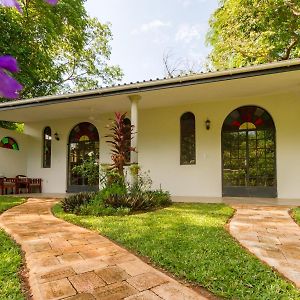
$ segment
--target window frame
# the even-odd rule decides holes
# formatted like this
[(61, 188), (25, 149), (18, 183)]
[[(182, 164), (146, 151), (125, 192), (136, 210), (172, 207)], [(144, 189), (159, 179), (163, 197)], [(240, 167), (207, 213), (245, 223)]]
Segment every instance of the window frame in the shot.
[[(52, 158), (52, 130), (50, 126), (46, 126), (43, 130), (43, 139), (42, 158), (42, 168), (47, 169), (51, 168)], [(49, 154), (46, 153), (46, 147), (50, 148)], [(47, 132), (45, 131), (50, 130)], [(51, 138), (46, 138), (49, 137)]]
[[(183, 113), (180, 118), (180, 165), (196, 165), (196, 119), (195, 114), (189, 111), (184, 113)], [(186, 154), (183, 152), (184, 150), (187, 146), (193, 148), (190, 154)], [(187, 141), (184, 141), (184, 138), (190, 138), (192, 142), (192, 146), (189, 146)], [(191, 122), (191, 128), (186, 128), (189, 126), (183, 124), (184, 121)], [(191, 155), (189, 161), (184, 157), (188, 155)], [(185, 118), (189, 115), (190, 118)]]

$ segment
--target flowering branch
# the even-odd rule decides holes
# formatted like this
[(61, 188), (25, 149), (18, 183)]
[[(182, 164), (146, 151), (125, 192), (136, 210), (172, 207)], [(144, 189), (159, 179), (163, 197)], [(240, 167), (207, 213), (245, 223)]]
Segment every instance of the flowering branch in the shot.
[[(0, 5), (7, 7), (14, 7), (21, 13), (22, 13), (22, 9), (19, 2), (16, 0), (0, 0)], [(59, 0), (43, 0), (46, 2), (51, 5), (56, 5), (58, 1)]]
[(19, 70), (16, 59), (14, 57), (7, 55), (0, 57), (0, 97), (2, 97), (14, 99), (18, 97), (18, 92), (23, 88), (21, 84), (16, 80), (10, 76), (10, 73), (15, 73), (19, 72)]
[[(14, 57), (7, 55), (3, 55), (5, 56), (0, 56), (0, 97), (14, 99), (18, 98), (19, 94), (23, 87), (19, 82), (10, 76), (10, 73), (15, 73), (19, 72), (19, 70), (16, 59)], [(21, 13), (23, 13), (20, 3), (16, 0), (0, 0), (0, 6), (10, 7), (14, 7)], [(58, 0), (43, 0), (51, 5), (57, 4)]]

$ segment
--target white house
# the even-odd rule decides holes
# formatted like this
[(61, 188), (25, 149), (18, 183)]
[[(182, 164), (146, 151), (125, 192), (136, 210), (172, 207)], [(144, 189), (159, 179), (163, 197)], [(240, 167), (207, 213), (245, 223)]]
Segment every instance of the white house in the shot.
[[(291, 198), (300, 198), (300, 59), (222, 71), (108, 87), (77, 93), (14, 101), (0, 104), (0, 120), (25, 122), (25, 134), (18, 134), (13, 131), (0, 129), (0, 174), (10, 177), (20, 174), (43, 178), (43, 193), (63, 193), (67, 191), (77, 191), (85, 188), (85, 182), (72, 172), (72, 167), (77, 164), (84, 155), (91, 151), (99, 152), (100, 163), (110, 163), (110, 155), (105, 136), (107, 132), (106, 126), (116, 111), (127, 112), (137, 132), (132, 142), (139, 151), (131, 157), (132, 162), (138, 162), (143, 170), (149, 170), (155, 186), (169, 190), (173, 196), (200, 197), (244, 196)], [(16, 147), (17, 143), (19, 150), (6, 149)]]

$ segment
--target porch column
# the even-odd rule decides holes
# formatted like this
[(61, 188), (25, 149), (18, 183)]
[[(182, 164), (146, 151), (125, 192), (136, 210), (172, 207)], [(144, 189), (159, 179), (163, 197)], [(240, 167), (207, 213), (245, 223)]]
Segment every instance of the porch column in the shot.
[[(136, 150), (137, 151), (138, 151), (138, 135), (139, 131), (138, 126), (138, 104), (141, 98), (141, 96), (137, 95), (130, 95), (129, 98), (131, 102), (131, 125), (133, 125), (133, 133), (131, 141), (131, 147), (135, 148)], [(131, 153), (131, 164), (138, 164), (138, 152), (132, 152)]]

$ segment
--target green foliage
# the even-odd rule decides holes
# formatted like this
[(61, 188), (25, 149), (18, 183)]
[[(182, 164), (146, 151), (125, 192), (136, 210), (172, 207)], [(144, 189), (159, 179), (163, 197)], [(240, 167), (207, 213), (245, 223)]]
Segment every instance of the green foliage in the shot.
[(65, 212), (76, 213), (80, 210), (80, 206), (90, 202), (96, 195), (96, 193), (92, 193), (94, 192), (90, 193), (80, 193), (68, 196), (69, 197), (64, 198), (61, 202), (62, 207)]
[(110, 66), (109, 61), (111, 50), (109, 43), (112, 38), (110, 24), (102, 24), (97, 20), (89, 17), (84, 7), (85, 0), (61, 0), (54, 7), (41, 0), (32, 0), (30, 1), (22, 1), (24, 14), (20, 14), (14, 9), (0, 7), (0, 53), (13, 55), (18, 61), (21, 71), (16, 77), (24, 86), (22, 97), (33, 97), (47, 95), (62, 92), (96, 88), (102, 83), (109, 84), (122, 78), (122, 72), (118, 66)]
[[(0, 230), (0, 262), (1, 260), (0, 269), (0, 299), (19, 299), (17, 300), (25, 299), (24, 295), (22, 295), (21, 286), (21, 282), (18, 273), (22, 265), (22, 259), (19, 247), (14, 243), (4, 231)], [(24, 199), (13, 197), (0, 196), (0, 214), (6, 210), (16, 205), (23, 203)]]
[(0, 119), (0, 128), (8, 129), (12, 130), (16, 130), (18, 132), (22, 133), (24, 130), (24, 124), (20, 123), (18, 123), (7, 121), (1, 121)]
[(73, 172), (80, 175), (85, 178), (87, 178), (88, 184), (90, 186), (95, 186), (99, 184), (99, 164), (97, 160), (96, 159), (94, 154), (91, 154), (88, 158), (83, 161), (81, 165), (75, 166), (72, 170)]
[(114, 182), (106, 186), (102, 191), (102, 195), (104, 203), (115, 208), (121, 207), (125, 207), (130, 208), (131, 211), (144, 211), (170, 205), (171, 203), (171, 198), (169, 193), (161, 190), (151, 190), (152, 185), (152, 181), (150, 177), (148, 171), (144, 173), (139, 173), (137, 176), (137, 180), (131, 185), (129, 184), (125, 185), (121, 182)]
[(295, 221), (300, 225), (300, 208), (298, 207), (299, 208), (294, 208), (292, 211), (292, 215)]
[(299, 1), (291, 0), (272, 0), (268, 1), (254, 0), (220, 0), (219, 8), (215, 11), (210, 20), (210, 30), (207, 36), (207, 41), (213, 48), (210, 57), (213, 64), (216, 68), (221, 69), (244, 66), (252, 64), (257, 64), (299, 57), (300, 51), (299, 26), (300, 26), (300, 6)]
[(105, 195), (105, 190), (96, 193), (81, 193), (72, 195), (66, 198), (61, 201), (61, 206), (64, 212), (77, 214), (78, 215), (91, 215), (95, 216), (114, 215), (126, 215), (130, 213), (130, 208), (125, 208), (121, 206), (115, 208), (111, 206), (104, 202)]
[(19, 247), (6, 235), (4, 231), (0, 230), (0, 262), (1, 260), (0, 269), (0, 299), (16, 299), (20, 300), (25, 298), (21, 291), (21, 284), (20, 280), (18, 276), (18, 272), (22, 265), (22, 260)]
[(124, 217), (84, 217), (65, 214), (56, 207), (55, 211), (57, 216), (75, 224), (81, 225), (93, 230), (98, 230), (100, 234), (105, 235), (132, 250), (151, 259), (153, 263), (184, 279), (202, 286), (206, 288), (216, 295), (228, 299), (300, 299), (300, 292), (291, 284), (240, 246), (230, 235), (224, 227), (233, 213), (233, 209), (225, 205), (219, 204), (175, 204), (170, 207), (152, 212)]
[(137, 211), (145, 211), (171, 205), (171, 198), (169, 193), (161, 190), (151, 190), (152, 181), (148, 173), (139, 174), (137, 178), (138, 180), (132, 185), (126, 184), (120, 174), (109, 171), (105, 173), (103, 181), (105, 185), (102, 190), (96, 193), (81, 193), (70, 196), (62, 200), (61, 204), (64, 211), (70, 213), (74, 213), (78, 215), (92, 215), (96, 216), (111, 215), (125, 215)]
[(16, 197), (2, 196), (0, 196), (0, 214), (4, 212), (6, 210), (20, 204), (24, 203), (25, 201), (24, 199)]
[(122, 216), (127, 215), (131, 212), (130, 208), (120, 206), (116, 207), (113, 207), (104, 203), (103, 198), (101, 193), (100, 193), (89, 203), (81, 206), (79, 214), (81, 215), (100, 216)]

